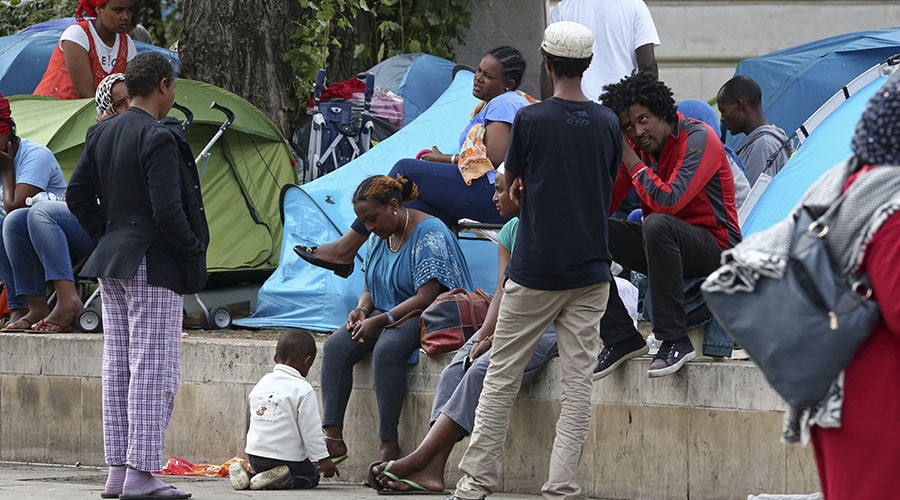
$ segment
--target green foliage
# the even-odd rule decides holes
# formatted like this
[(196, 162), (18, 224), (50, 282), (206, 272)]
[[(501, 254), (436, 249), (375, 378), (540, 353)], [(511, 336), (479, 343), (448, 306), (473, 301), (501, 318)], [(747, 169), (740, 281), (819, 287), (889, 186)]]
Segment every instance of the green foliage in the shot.
[(137, 19), (151, 34), (154, 44), (163, 47), (169, 47), (179, 40), (183, 17), (183, 0), (135, 0), (139, 8)]
[[(461, 41), (471, 22), (469, 4), (477, 0), (298, 0), (308, 15), (301, 21), (295, 21), (296, 30), (292, 37), (293, 43), (283, 58), (292, 65), (297, 94), (302, 101), (310, 94), (317, 70), (335, 64), (334, 57), (352, 57), (362, 67), (369, 67), (397, 54), (413, 52), (422, 52), (450, 59), (454, 57), (452, 42)], [(341, 80), (351, 75), (337, 75)], [(343, 46), (348, 43), (352, 44), (352, 48)], [(373, 28), (363, 30), (363, 25)], [(335, 75), (329, 75), (333, 81)]]
[(36, 0), (26, 3), (21, 0), (0, 1), (0, 37), (13, 34), (34, 24), (61, 17), (70, 17), (74, 15), (78, 4), (77, 0)]

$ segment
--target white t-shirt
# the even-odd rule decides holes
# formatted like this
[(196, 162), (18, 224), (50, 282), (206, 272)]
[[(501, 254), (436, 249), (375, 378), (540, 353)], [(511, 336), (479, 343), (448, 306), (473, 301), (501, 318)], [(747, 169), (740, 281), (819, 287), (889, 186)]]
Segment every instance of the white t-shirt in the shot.
[(623, 78), (632, 74), (637, 65), (635, 52), (637, 48), (651, 43), (658, 46), (660, 42), (658, 34), (648, 8), (643, 0), (563, 0), (553, 11), (549, 18), (549, 23), (564, 21), (578, 22), (588, 27), (594, 36), (593, 60), (583, 76), (582, 85), (583, 91), (588, 98), (598, 101), (604, 85), (618, 82)]
[[(98, 35), (92, 23), (89, 23), (89, 27), (101, 66), (104, 71), (108, 73), (112, 70), (115, 65), (118, 56), (120, 43), (120, 37), (116, 33), (115, 44), (111, 47), (107, 46)], [(62, 42), (68, 40), (76, 43), (83, 47), (86, 51), (90, 52), (90, 43), (84, 30), (78, 24), (73, 24), (66, 29), (61, 36), (58, 43), (62, 51)], [(137, 50), (135, 45), (131, 38), (126, 35), (128, 43), (127, 61), (131, 61), (137, 54)]]

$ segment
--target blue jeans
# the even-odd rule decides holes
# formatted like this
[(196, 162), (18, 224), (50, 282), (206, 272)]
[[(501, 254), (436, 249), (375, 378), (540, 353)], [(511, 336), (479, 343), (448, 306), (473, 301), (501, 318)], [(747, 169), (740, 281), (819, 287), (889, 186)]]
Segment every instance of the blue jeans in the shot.
[[(394, 178), (399, 174), (413, 181), (418, 189), (418, 199), (403, 205), (406, 207), (418, 210), (439, 218), (449, 227), (457, 224), (460, 218), (469, 218), (480, 222), (502, 224), (509, 219), (500, 216), (493, 201), (494, 186), (488, 180), (486, 176), (473, 180), (471, 185), (466, 185), (456, 165), (451, 164), (411, 159), (402, 159), (397, 162), (387, 176)], [(353, 230), (364, 235), (370, 234), (358, 218), (351, 226)]]
[[(90, 237), (80, 225), (65, 203), (60, 201), (43, 201), (29, 208), (23, 208), (11, 212), (3, 223), (3, 245), (7, 258), (0, 260), (0, 278), (6, 283), (2, 268), (5, 260), (9, 264), (16, 295), (15, 301), (10, 300), (10, 308), (14, 308), (13, 303), (25, 308), (24, 296), (44, 296), (46, 292), (46, 282), (59, 280), (74, 281), (72, 260), (88, 256), (97, 245), (97, 240)], [(8, 297), (13, 296), (8, 288)]]

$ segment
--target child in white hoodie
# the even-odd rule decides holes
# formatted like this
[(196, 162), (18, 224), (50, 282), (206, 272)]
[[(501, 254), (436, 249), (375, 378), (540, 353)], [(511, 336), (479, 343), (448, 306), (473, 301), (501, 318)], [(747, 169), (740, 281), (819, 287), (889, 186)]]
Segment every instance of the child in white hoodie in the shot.
[(303, 489), (316, 487), (319, 482), (319, 470), (327, 479), (339, 473), (327, 451), (321, 426), (321, 419), (314, 389), (305, 378), (316, 356), (316, 345), (310, 333), (291, 328), (282, 334), (277, 344), (274, 358), (275, 366), (272, 372), (265, 375), (249, 394), (251, 419), (247, 437), (246, 453), (256, 474), (251, 474), (238, 462), (231, 465), (228, 472), (234, 489)]

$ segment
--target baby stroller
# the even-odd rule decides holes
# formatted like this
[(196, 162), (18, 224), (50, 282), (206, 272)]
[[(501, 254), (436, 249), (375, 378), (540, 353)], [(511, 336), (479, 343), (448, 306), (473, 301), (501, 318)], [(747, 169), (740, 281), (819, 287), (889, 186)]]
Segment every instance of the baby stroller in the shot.
[[(234, 290), (212, 292), (204, 291), (185, 297), (185, 315), (199, 309), (202, 319), (202, 327), (209, 329), (222, 329), (230, 326), (232, 318), (231, 310), (223, 304), (238, 295), (242, 298), (251, 291), (234, 286)], [(85, 333), (99, 333), (102, 328), (102, 310), (96, 304), (100, 291), (100, 287), (95, 280), (79, 280), (77, 283), (79, 294), (83, 301), (83, 307), (76, 317), (74, 326)], [(195, 162), (199, 169), (198, 175), (202, 178), (211, 155), (211, 149), (235, 120), (235, 115), (231, 110), (214, 102), (210, 103), (210, 109), (215, 109), (225, 115), (225, 120), (216, 133), (196, 158)], [(181, 125), (183, 129), (187, 128), (193, 119), (193, 113), (187, 108), (174, 102), (173, 107), (183, 113), (185, 118)], [(83, 258), (76, 266), (75, 276), (88, 258)], [(57, 297), (54, 291), (48, 300), (52, 307)], [(251, 292), (255, 297), (255, 290)]]
[(356, 77), (365, 81), (364, 106), (359, 127), (353, 124), (351, 103), (345, 102), (322, 102), (321, 98), (324, 87), (326, 73), (325, 69), (319, 69), (315, 83), (314, 108), (307, 152), (300, 181), (304, 183), (335, 170), (369, 150), (374, 124), (370, 111), (371, 103), (374, 90), (374, 75), (369, 73), (360, 74)]

